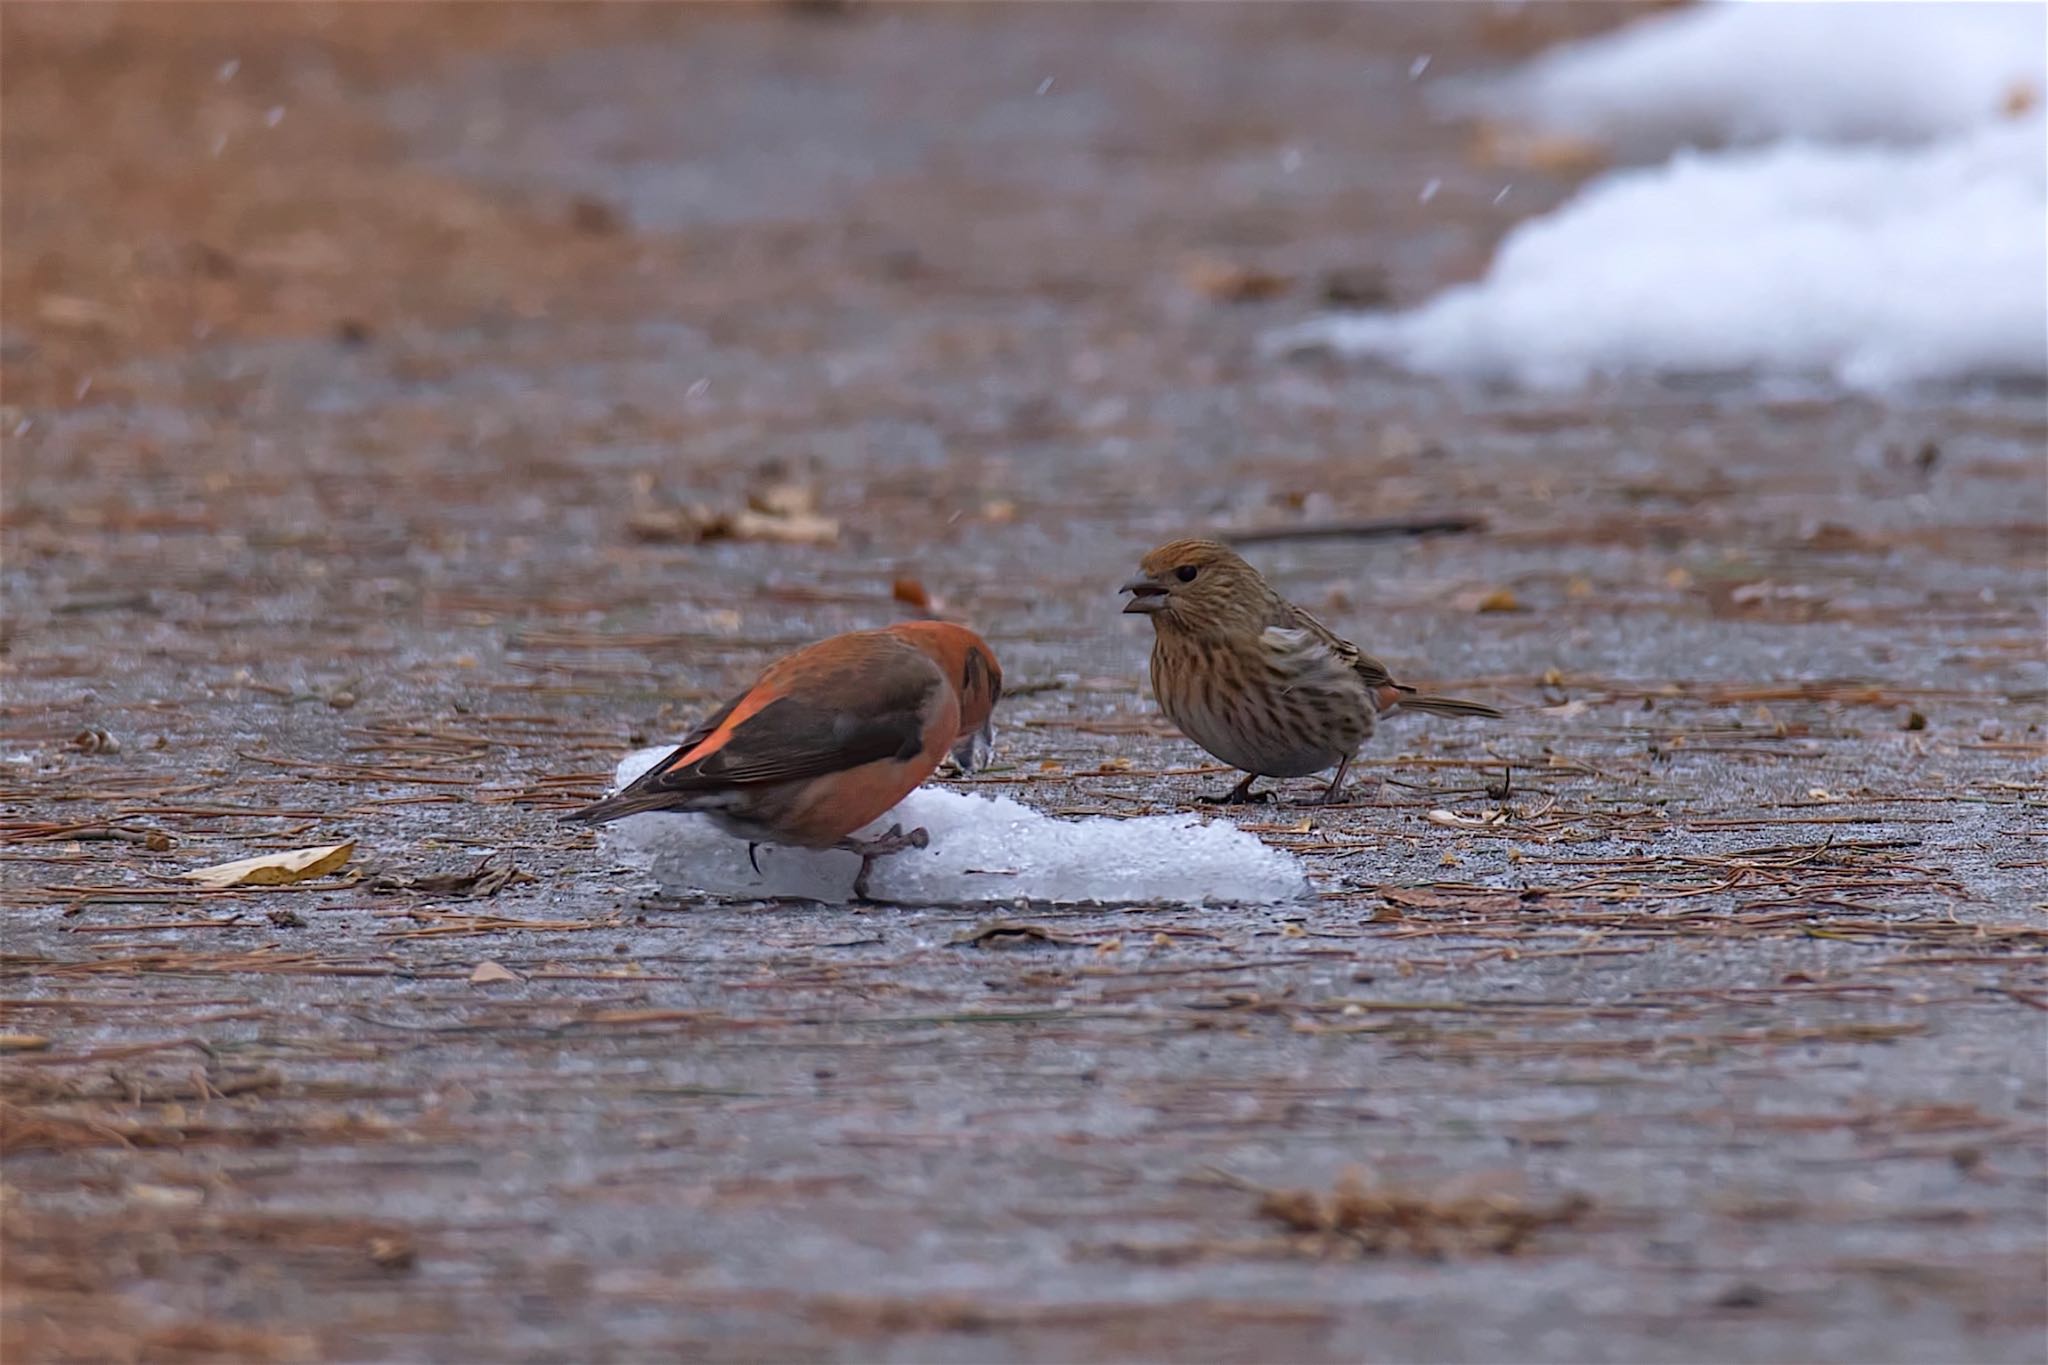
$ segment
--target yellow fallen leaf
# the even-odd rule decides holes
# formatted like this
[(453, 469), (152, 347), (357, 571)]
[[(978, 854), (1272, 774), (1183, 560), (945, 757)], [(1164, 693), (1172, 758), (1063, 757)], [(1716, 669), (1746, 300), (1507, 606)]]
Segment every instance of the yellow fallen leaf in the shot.
[(525, 979), (495, 961), (486, 960), (479, 963), (470, 974), (469, 981), (473, 984), (485, 984), (501, 982), (518, 982)]
[(346, 864), (356, 848), (356, 841), (350, 840), (341, 844), (293, 850), (238, 860), (180, 874), (181, 879), (195, 881), (211, 890), (241, 886), (269, 886), (289, 884), (332, 873)]
[(42, 1050), (50, 1046), (50, 1038), (38, 1035), (15, 1033), (0, 1034), (0, 1053)]
[(722, 524), (709, 528), (702, 538), (707, 540), (726, 539), (764, 541), (804, 544), (821, 544), (836, 541), (840, 533), (839, 523), (834, 519), (809, 513), (785, 514), (763, 512), (750, 507), (739, 510)]
[(1484, 829), (1503, 823), (1508, 819), (1508, 812), (1497, 809), (1487, 811), (1478, 816), (1467, 816), (1445, 809), (1434, 809), (1426, 813), (1425, 818), (1430, 823), (1448, 828), (1471, 829)]
[(1493, 590), (1478, 598), (1473, 610), (1480, 613), (1518, 612), (1524, 610), (1513, 590), (1502, 586)]
[(747, 505), (758, 512), (774, 517), (793, 518), (808, 516), (815, 512), (817, 504), (815, 488), (809, 484), (791, 481), (770, 484), (756, 489), (747, 496)]

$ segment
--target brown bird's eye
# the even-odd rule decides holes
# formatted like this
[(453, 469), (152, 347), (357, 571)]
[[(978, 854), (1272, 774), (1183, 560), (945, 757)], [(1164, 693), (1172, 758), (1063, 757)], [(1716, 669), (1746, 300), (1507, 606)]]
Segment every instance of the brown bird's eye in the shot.
[(1183, 582), (1191, 582), (1197, 577), (1198, 567), (1191, 565), (1183, 565), (1176, 570), (1176, 577)]

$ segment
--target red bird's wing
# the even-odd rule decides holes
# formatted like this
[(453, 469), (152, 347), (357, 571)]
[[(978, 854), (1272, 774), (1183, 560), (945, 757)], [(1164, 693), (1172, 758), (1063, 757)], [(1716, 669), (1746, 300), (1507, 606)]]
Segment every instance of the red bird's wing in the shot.
[(692, 797), (816, 778), (886, 760), (911, 761), (925, 749), (927, 721), (949, 682), (936, 666), (920, 652), (894, 642), (863, 643), (825, 656), (794, 655), (700, 724), (675, 750), (618, 793), (568, 818), (596, 824), (641, 811), (690, 808)]
[(826, 775), (885, 759), (912, 760), (924, 749), (925, 705), (933, 690), (928, 685), (906, 690), (881, 712), (857, 712), (835, 703), (822, 703), (792, 696), (778, 698), (734, 725), (714, 733), (694, 748), (683, 748), (648, 776), (663, 790), (699, 791), (747, 785), (780, 783)]

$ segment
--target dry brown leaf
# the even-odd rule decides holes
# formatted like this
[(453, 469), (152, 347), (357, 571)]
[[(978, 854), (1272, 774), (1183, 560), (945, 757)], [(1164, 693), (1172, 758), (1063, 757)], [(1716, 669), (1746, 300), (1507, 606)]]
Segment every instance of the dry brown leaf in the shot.
[(50, 1046), (50, 1039), (39, 1035), (12, 1033), (0, 1034), (0, 1053), (6, 1053), (43, 1050)]
[(473, 984), (486, 984), (502, 982), (522, 982), (524, 978), (491, 959), (479, 963), (470, 974), (469, 981)]
[(1495, 123), (1481, 123), (1473, 138), (1471, 156), (1478, 165), (1505, 170), (1529, 170), (1565, 176), (1585, 176), (1606, 168), (1611, 159), (1608, 149), (1599, 142), (1565, 134), (1539, 133)]
[(1183, 263), (1182, 276), (1188, 287), (1212, 300), (1227, 303), (1257, 302), (1275, 298), (1285, 293), (1293, 284), (1291, 277), (1208, 256), (1194, 256)]
[(1479, 613), (1499, 613), (1518, 612), (1526, 610), (1511, 588), (1499, 587), (1490, 590), (1472, 600), (1472, 610)]
[(356, 840), (350, 840), (340, 844), (293, 850), (243, 859), (182, 873), (181, 879), (195, 881), (211, 890), (241, 886), (271, 886), (292, 884), (334, 872), (346, 864), (356, 848)]

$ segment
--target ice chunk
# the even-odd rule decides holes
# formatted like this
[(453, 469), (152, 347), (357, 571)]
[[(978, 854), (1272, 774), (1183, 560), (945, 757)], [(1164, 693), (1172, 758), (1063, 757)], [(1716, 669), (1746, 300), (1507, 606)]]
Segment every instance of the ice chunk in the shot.
[[(878, 859), (870, 882), (873, 898), (907, 904), (951, 904), (1020, 899), (1078, 902), (1169, 904), (1276, 904), (1292, 900), (1306, 889), (1300, 865), (1224, 819), (1206, 821), (1194, 816), (1055, 819), (1008, 799), (928, 787), (917, 790), (863, 835), (897, 824), (928, 829), (931, 846)], [(849, 899), (858, 859), (851, 853), (762, 845), (759, 874), (749, 865), (746, 845), (699, 816), (651, 813), (628, 817), (605, 828), (606, 845), (647, 870), (667, 892), (749, 899), (792, 896), (838, 903)], [(623, 786), (672, 750), (664, 746), (631, 753), (618, 767), (616, 785)]]

